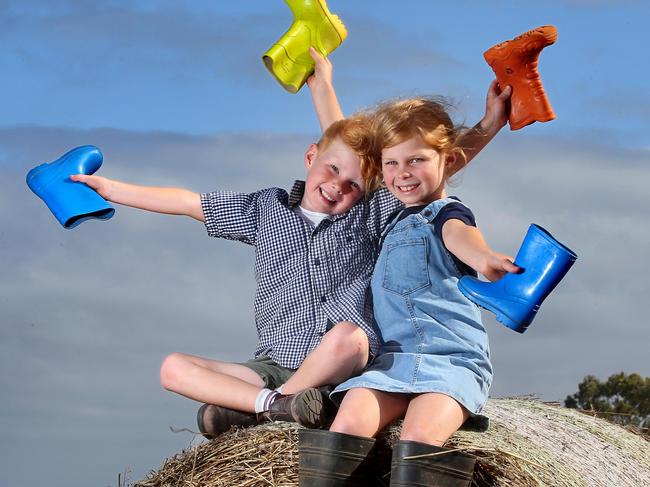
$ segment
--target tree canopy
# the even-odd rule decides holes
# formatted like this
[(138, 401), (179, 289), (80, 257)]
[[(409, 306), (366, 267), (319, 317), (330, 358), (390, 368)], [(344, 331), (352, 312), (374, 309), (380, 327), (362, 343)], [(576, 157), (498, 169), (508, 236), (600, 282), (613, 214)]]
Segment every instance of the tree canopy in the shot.
[(606, 382), (599, 381), (596, 377), (589, 375), (585, 377), (578, 387), (578, 392), (565, 398), (565, 407), (576, 408), (603, 413), (603, 417), (619, 424), (630, 425), (646, 428), (650, 425), (650, 377), (643, 378), (637, 373), (626, 374), (622, 372), (610, 376)]

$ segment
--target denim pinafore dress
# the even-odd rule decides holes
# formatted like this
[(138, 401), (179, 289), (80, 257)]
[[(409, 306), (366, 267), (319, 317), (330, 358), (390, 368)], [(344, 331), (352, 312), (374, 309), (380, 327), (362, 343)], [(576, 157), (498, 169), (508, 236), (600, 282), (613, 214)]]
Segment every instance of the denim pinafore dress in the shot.
[(365, 388), (398, 393), (419, 393), (436, 392), (445, 394), (455, 399), (471, 413), (477, 414), (486, 402), (492, 378), (488, 339), (478, 307), (464, 297), (457, 287), (457, 283), (462, 275), (451, 256), (435, 233), (432, 222), (442, 207), (458, 200), (446, 198), (431, 203), (419, 213), (410, 215), (400, 221), (394, 221), (387, 226), (381, 251), (375, 266), (371, 284), (375, 325), (381, 340), (380, 352), (374, 361), (361, 375), (352, 378), (337, 386), (332, 394), (335, 399), (340, 392), (355, 388)]

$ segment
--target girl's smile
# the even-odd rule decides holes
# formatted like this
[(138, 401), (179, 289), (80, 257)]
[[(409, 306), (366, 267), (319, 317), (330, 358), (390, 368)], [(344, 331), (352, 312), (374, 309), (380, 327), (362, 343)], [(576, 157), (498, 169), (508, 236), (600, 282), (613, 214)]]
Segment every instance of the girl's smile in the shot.
[(387, 189), (408, 207), (428, 204), (435, 200), (446, 196), (444, 188), (445, 178), (445, 155), (440, 153), (429, 145), (419, 136), (414, 136), (400, 143), (382, 150), (382, 172)]

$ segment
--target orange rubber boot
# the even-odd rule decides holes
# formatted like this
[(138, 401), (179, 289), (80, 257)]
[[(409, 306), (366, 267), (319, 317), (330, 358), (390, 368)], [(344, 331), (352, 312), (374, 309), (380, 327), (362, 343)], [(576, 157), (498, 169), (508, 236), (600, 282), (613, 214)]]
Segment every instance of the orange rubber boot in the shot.
[(263, 60), (267, 68), (287, 91), (295, 93), (301, 88), (307, 79), (314, 71), (314, 62), (309, 53), (309, 46), (313, 47), (323, 56), (327, 56), (341, 44), (347, 36), (347, 30), (339, 18), (329, 12), (325, 0), (284, 0), (295, 15), (290, 29), (263, 55)]
[(495, 73), (500, 86), (510, 85), (512, 89), (510, 100), (510, 107), (509, 122), (511, 130), (518, 130), (536, 121), (545, 122), (555, 119), (556, 117), (545, 93), (537, 67), (539, 54), (543, 48), (554, 43), (557, 38), (557, 29), (550, 25), (536, 28), (509, 40), (496, 45), (486, 51), (483, 56)]

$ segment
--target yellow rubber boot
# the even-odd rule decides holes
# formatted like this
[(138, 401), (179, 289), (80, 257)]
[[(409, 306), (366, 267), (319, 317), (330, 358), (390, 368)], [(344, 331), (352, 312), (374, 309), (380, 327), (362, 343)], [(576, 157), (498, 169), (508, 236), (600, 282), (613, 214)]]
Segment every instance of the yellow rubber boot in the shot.
[(284, 0), (295, 15), (290, 29), (263, 55), (263, 60), (267, 68), (288, 92), (295, 93), (301, 88), (307, 79), (314, 71), (314, 62), (309, 54), (309, 47), (313, 46), (321, 55), (326, 56), (338, 47), (347, 37), (347, 30), (339, 18), (329, 12), (325, 0)]

